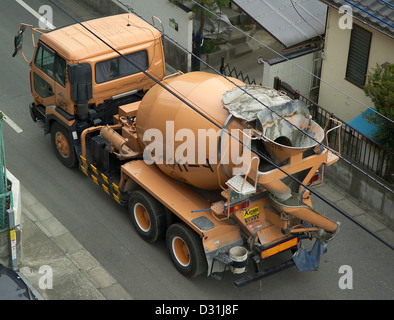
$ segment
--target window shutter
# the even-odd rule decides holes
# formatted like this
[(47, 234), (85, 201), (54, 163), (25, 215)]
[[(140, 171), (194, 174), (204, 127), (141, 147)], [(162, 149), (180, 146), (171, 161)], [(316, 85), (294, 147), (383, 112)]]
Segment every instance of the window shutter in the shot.
[(353, 24), (353, 28), (351, 34), (346, 74), (346, 79), (350, 81), (359, 87), (363, 87), (365, 83), (368, 64), (369, 53), (370, 49), (371, 36), (372, 34), (368, 31), (358, 26)]

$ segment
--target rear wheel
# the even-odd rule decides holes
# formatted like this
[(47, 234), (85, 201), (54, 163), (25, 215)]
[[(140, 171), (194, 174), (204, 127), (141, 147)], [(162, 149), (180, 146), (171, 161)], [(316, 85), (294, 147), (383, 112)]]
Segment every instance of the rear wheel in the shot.
[(64, 165), (69, 168), (76, 166), (76, 158), (73, 146), (72, 145), (70, 136), (66, 128), (57, 122), (53, 122), (51, 129), (51, 140), (57, 157), (60, 161)]
[(160, 238), (164, 237), (166, 225), (165, 220), (165, 215), (163, 206), (147, 192), (142, 190), (132, 192), (129, 201), (129, 210), (134, 225), (138, 234), (147, 242), (154, 242)]
[(170, 226), (167, 231), (166, 240), (167, 246), (173, 263), (180, 273), (190, 278), (195, 277), (205, 272), (207, 268), (207, 264), (205, 254), (203, 250), (202, 241), (198, 234), (183, 223), (177, 223)]

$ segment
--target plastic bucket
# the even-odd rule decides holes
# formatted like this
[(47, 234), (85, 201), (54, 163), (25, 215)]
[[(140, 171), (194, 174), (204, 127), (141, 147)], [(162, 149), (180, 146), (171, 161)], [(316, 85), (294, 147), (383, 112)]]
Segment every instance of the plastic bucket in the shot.
[(231, 248), (229, 252), (229, 257), (233, 262), (232, 266), (230, 266), (230, 270), (235, 274), (239, 274), (245, 272), (245, 268), (247, 264), (248, 250), (245, 248), (241, 246), (236, 246), (232, 248)]

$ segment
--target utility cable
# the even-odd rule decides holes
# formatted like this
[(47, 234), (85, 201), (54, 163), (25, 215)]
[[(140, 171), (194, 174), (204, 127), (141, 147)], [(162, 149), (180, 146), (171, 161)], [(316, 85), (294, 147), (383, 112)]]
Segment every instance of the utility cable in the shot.
[[(386, 24), (392, 28), (394, 28), (394, 26), (390, 24), (382, 19), (381, 19), (373, 14), (362, 8), (351, 2), (347, 0), (343, 0), (347, 3), (355, 7), (361, 11), (365, 13), (382, 22), (385, 24)], [(389, 3), (385, 2), (385, 3), (390, 5)]]
[[(302, 6), (295, 1), (291, 0), (290, 1), (291, 3), (293, 8), (298, 15), (309, 27), (313, 29), (317, 36), (322, 40), (322, 37), (316, 29), (302, 16), (298, 10), (295, 5), (296, 4), (302, 8)], [(315, 17), (311, 15), (316, 21), (318, 21)]]
[(382, 2), (394, 8), (394, 5), (387, 2), (383, 0), (379, 0)]
[[(133, 61), (113, 47), (83, 24), (62, 8), (51, 0), (48, 0), (63, 12), (69, 17), (102, 42), (112, 50), (125, 59), (141, 72), (142, 72), (153, 81), (196, 112), (217, 127), (222, 130), (223, 129), (221, 125), (217, 123), (199, 110), (179, 95), (170, 89), (165, 85), (151, 75)], [(336, 206), (322, 196), (311, 189), (305, 185), (296, 178), (289, 174), (270, 159), (258, 150), (250, 146), (246, 145), (236, 137), (232, 136), (226, 129), (225, 131), (226, 133), (249, 149), (272, 165), (297, 183), (302, 186), (330, 206), (355, 223), (361, 227), (377, 239), (394, 250), (394, 247), (390, 244), (357, 221), (341, 209)]]
[[(204, 61), (191, 52), (190, 52), (176, 41), (167, 35), (163, 33), (164, 36), (184, 50), (186, 52), (198, 59), (209, 68), (213, 71), (222, 76), (228, 81), (238, 88), (257, 102), (268, 109), (279, 117), (298, 130), (303, 134), (307, 136), (318, 144), (325, 148), (327, 147), (304, 131), (296, 126), (274, 110), (263, 103), (243, 88), (236, 84), (230, 79), (228, 77), (224, 77), (220, 72)], [(394, 191), (389, 188), (375, 178), (370, 175), (354, 165), (349, 161), (333, 150), (330, 150), (332, 153), (341, 159), (346, 163), (357, 170), (370, 179), (394, 195)], [(119, 0), (116, 0), (131, 12), (135, 14), (149, 24), (144, 18), (139, 15), (131, 8), (127, 5), (123, 3)]]
[[(239, 28), (230, 24), (225, 20), (210, 10), (194, 0), (189, 0), (208, 12), (212, 15), (229, 25), (236, 30), (240, 32), (244, 35), (260, 44), (271, 51), (287, 61), (293, 64), (304, 71), (317, 79), (322, 82), (346, 96), (350, 98), (378, 115), (388, 121), (394, 124), (394, 120), (391, 119), (380, 113), (374, 108), (370, 107), (357, 99), (331, 84), (329, 82), (314, 74), (310, 71), (283, 55), (257, 39), (250, 35), (246, 32)], [(120, 3), (122, 1), (116, 0)]]

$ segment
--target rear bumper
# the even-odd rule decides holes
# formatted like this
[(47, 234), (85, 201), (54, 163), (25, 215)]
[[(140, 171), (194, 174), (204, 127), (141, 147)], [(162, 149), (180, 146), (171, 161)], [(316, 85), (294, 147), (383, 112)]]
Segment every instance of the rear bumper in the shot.
[(237, 287), (241, 287), (255, 281), (259, 280), (263, 278), (284, 270), (291, 267), (295, 266), (295, 262), (292, 260), (294, 259), (290, 259), (274, 267), (264, 270), (255, 273), (234, 281), (235, 286)]

